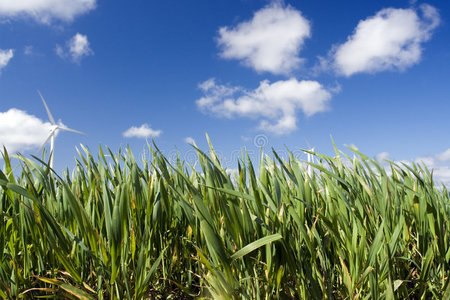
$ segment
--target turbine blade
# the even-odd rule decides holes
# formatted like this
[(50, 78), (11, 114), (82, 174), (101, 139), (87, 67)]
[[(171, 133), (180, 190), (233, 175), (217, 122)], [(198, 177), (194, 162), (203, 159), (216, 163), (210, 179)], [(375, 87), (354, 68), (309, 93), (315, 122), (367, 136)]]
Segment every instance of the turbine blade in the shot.
[(54, 131), (52, 131), (48, 137), (42, 145), (37, 152), (38, 155), (42, 150), (52, 137), (54, 135)]
[(49, 119), (53, 125), (56, 125), (56, 123), (46, 103), (43, 96), (42, 95), (38, 89), (38, 94), (39, 94), (46, 109)]
[(80, 134), (84, 135), (88, 135), (86, 133), (79, 131), (66, 127), (58, 127), (58, 129), (71, 132)]

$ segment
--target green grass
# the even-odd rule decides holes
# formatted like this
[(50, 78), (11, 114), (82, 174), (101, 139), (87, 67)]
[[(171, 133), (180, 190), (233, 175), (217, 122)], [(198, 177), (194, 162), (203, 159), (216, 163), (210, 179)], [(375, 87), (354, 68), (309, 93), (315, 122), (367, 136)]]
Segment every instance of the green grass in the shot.
[(258, 169), (245, 154), (239, 161), (238, 175), (233, 179), (221, 165), (211, 145), (208, 155), (198, 150), (199, 168), (194, 168), (179, 160), (171, 163), (152, 145), (150, 161), (137, 162), (129, 150), (115, 154), (101, 148), (96, 159), (87, 149), (80, 150), (76, 168), (63, 178), (52, 172), (46, 163), (38, 160), (20, 157), (22, 172), (15, 176), (11, 168), (11, 161), (5, 149), (3, 170), (0, 175), (0, 298), (134, 299), (151, 298), (179, 299), (199, 297), (223, 299), (450, 299), (450, 202), (447, 188), (435, 186), (431, 173), (424, 166), (390, 165), (389, 173), (377, 162), (354, 150), (354, 158), (336, 150), (335, 158), (315, 153), (318, 164), (311, 164), (315, 171), (311, 179), (302, 164), (291, 155), (283, 160), (275, 152), (261, 157)]

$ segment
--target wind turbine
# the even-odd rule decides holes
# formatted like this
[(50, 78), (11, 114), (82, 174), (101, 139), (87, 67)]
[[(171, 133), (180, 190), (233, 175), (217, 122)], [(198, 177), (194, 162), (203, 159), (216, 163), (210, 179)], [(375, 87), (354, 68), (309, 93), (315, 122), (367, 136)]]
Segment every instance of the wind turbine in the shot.
[[(308, 164), (307, 167), (307, 172), (309, 177), (312, 178), (313, 172), (312, 166)], [(309, 153), (307, 155), (307, 159), (309, 163), (314, 163), (314, 158), (313, 154)], [(313, 147), (308, 150), (314, 152), (315, 148), (316, 147)]]
[(86, 135), (86, 133), (69, 128), (65, 126), (60, 123), (60, 125), (57, 124), (50, 111), (44, 98), (40, 92), (39, 90), (37, 91), (41, 98), (47, 112), (48, 117), (52, 125), (49, 136), (48, 137), (43, 144), (40, 149), (42, 149), (48, 142), (50, 139), (50, 167), (53, 168), (53, 164), (54, 144), (55, 137), (57, 134), (58, 130), (68, 131), (71, 132)]
[[(310, 178), (312, 178), (313, 172), (312, 166), (308, 164), (306, 168), (307, 173)], [(313, 154), (309, 153), (307, 155), (307, 159), (308, 163), (314, 163), (314, 158)], [(314, 152), (315, 148), (316, 147), (311, 147), (308, 141), (305, 142), (308, 144), (309, 151)]]

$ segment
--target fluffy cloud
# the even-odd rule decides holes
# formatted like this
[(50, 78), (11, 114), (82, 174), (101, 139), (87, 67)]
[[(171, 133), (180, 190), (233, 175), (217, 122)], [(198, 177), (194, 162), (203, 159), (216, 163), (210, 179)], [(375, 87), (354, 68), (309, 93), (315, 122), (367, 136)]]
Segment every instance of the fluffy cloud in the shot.
[(420, 10), (387, 8), (380, 11), (375, 15), (359, 22), (352, 35), (348, 37), (347, 41), (341, 45), (335, 46), (331, 53), (331, 63), (338, 73), (348, 76), (362, 72), (373, 73), (386, 70), (403, 70), (419, 62), (422, 52), (422, 44), (431, 38), (433, 30), (440, 24), (440, 18), (436, 9), (429, 5), (420, 5)]
[(9, 152), (23, 151), (40, 147), (44, 142), (48, 136), (52, 126), (49, 122), (44, 122), (32, 115), (28, 114), (24, 111), (13, 108), (5, 112), (0, 112), (0, 145), (1, 147), (5, 146)]
[(62, 47), (58, 45), (56, 47), (56, 54), (62, 58), (69, 56), (73, 62), (79, 63), (85, 56), (93, 55), (93, 52), (90, 46), (87, 36), (78, 33), (72, 37), (66, 44), (66, 51)]
[(90, 46), (86, 35), (83, 35), (79, 33), (77, 33), (68, 43), (69, 47), (69, 51), (71, 56), (74, 61), (78, 61), (82, 58), (93, 54), (93, 52), (90, 48)]
[(123, 135), (124, 137), (129, 138), (135, 137), (136, 138), (141, 138), (158, 137), (163, 132), (160, 130), (155, 130), (151, 128), (150, 128), (148, 124), (144, 124), (139, 127), (137, 127), (133, 126), (124, 132)]
[(331, 97), (331, 93), (324, 88), (319, 82), (306, 80), (297, 81), (294, 77), (288, 80), (271, 83), (267, 80), (260, 82), (259, 87), (254, 90), (248, 91), (238, 87), (233, 87), (216, 84), (215, 79), (210, 79), (204, 82), (199, 85), (200, 89), (204, 92), (204, 96), (195, 101), (197, 105), (203, 112), (209, 112), (218, 116), (230, 118), (237, 116), (259, 119), (259, 129), (279, 135), (290, 133), (297, 128), (296, 124), (297, 120), (297, 110), (301, 110), (305, 115), (310, 116), (326, 110), (328, 102)]
[(305, 39), (310, 37), (310, 28), (309, 21), (303, 17), (299, 11), (289, 6), (285, 7), (279, 4), (271, 4), (256, 12), (251, 20), (239, 24), (233, 28), (223, 27), (219, 29), (218, 45), (222, 50), (220, 54), (223, 58), (242, 60), (244, 64), (258, 71), (267, 71), (276, 74), (286, 74), (297, 68), (302, 61), (298, 56)]
[(96, 4), (96, 0), (17, 0), (0, 0), (0, 18), (7, 19), (21, 17), (28, 17), (33, 19), (40, 23), (49, 24), (56, 19), (64, 21), (71, 21), (76, 17), (89, 11), (95, 8)]
[(6, 67), (10, 60), (13, 58), (14, 54), (12, 49), (6, 50), (4, 50), (0, 49), (0, 72), (5, 67)]

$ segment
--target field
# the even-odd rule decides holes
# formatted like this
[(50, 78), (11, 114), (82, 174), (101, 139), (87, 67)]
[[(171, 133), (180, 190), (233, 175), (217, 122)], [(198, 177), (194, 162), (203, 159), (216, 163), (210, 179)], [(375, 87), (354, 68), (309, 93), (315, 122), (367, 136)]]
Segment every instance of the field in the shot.
[(61, 177), (50, 171), (47, 163), (36, 158), (20, 157), (22, 172), (12, 172), (9, 154), (4, 150), (3, 170), (0, 175), (0, 298), (145, 299), (189, 299), (199, 297), (225, 299), (450, 299), (450, 199), (446, 187), (435, 185), (431, 171), (420, 165), (399, 165), (391, 163), (389, 170), (354, 149), (351, 157), (337, 150), (334, 158), (315, 153), (317, 163), (309, 164), (315, 171), (309, 176), (304, 163), (292, 156), (281, 158), (275, 152), (261, 156), (259, 164), (255, 166), (243, 151), (237, 174), (229, 174), (221, 165), (211, 145), (207, 154), (197, 148), (199, 164), (195, 168), (180, 160), (169, 162), (153, 144), (150, 148), (152, 155), (148, 161), (137, 162), (130, 150), (115, 152), (100, 148), (98, 157), (94, 157), (86, 148), (79, 151), (76, 168)]

